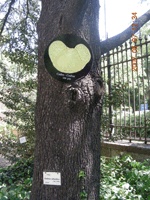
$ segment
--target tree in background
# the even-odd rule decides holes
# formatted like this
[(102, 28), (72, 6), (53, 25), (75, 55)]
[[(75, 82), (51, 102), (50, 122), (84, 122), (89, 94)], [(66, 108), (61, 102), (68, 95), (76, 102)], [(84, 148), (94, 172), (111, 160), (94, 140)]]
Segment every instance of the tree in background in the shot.
[(37, 78), (37, 39), (36, 26), (40, 9), (38, 3), (39, 2), (35, 0), (33, 1), (24, 1), (20, 2), (10, 1), (10, 4), (7, 2), (1, 6), (1, 10), (6, 11), (8, 6), (8, 10), (4, 18), (0, 21), (1, 27), (1, 35), (3, 31), (3, 34), (0, 38), (1, 51), (0, 72), (0, 80), (1, 84), (0, 89), (0, 101), (10, 110), (5, 113), (6, 117), (2, 119), (12, 127), (12, 126), (16, 128), (19, 135), (19, 137), (26, 136), (27, 140), (27, 144), (20, 144), (19, 140), (15, 141), (9, 135), (10, 130), (5, 131), (1, 131), (1, 140), (4, 141), (0, 144), (1, 146), (1, 153), (10, 160), (15, 161), (17, 155), (22, 157), (26, 157), (33, 156), (35, 139), (35, 133), (34, 114), (36, 98)]

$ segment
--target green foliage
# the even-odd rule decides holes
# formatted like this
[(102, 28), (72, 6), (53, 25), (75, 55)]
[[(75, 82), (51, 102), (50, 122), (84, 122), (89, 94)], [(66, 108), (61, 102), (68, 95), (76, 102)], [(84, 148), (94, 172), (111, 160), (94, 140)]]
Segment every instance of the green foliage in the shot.
[[(113, 105), (115, 108), (119, 108), (121, 104), (122, 104), (126, 103), (124, 101), (125, 95), (127, 98), (127, 94), (125, 93), (127, 86), (127, 84), (123, 84), (119, 81), (120, 82), (114, 82), (116, 83), (112, 85), (111, 89), (110, 94), (105, 94), (105, 96), (103, 102), (104, 107), (108, 107)], [(108, 85), (108, 82), (107, 83)]]
[(84, 171), (80, 171), (79, 174), (79, 176), (78, 176), (81, 181), (81, 182), (82, 187), (81, 185), (82, 189), (81, 187), (80, 198), (82, 200), (87, 200), (87, 194), (85, 190), (85, 179), (86, 175), (85, 175)]
[(7, 159), (13, 161), (11, 162), (15, 162), (17, 160), (17, 156), (16, 152), (17, 146), (19, 143), (17, 140), (16, 136), (14, 135), (12, 130), (10, 126), (7, 126), (8, 129), (6, 130), (8, 130), (7, 133), (3, 130), (5, 129), (1, 130), (0, 131), (0, 142), (1, 140), (0, 147), (0, 153), (6, 157)]
[[(131, 200), (137, 199), (138, 200), (150, 200), (150, 159), (142, 163), (136, 161), (129, 155), (125, 155), (127, 156), (113, 157), (109, 161), (103, 157), (101, 159), (101, 172), (100, 195), (100, 200), (107, 200), (111, 199), (118, 200), (126, 199)], [(31, 189), (33, 172), (33, 159), (28, 159), (24, 160), (20, 160), (14, 165), (5, 169), (0, 168), (0, 183), (1, 187), (0, 192), (0, 200), (6, 199), (17, 200), (23, 200), (29, 199)], [(85, 191), (84, 185), (82, 185), (82, 190), (79, 197), (83, 200), (87, 200), (87, 194)], [(79, 176), (80, 180), (84, 182), (86, 176), (84, 171), (80, 171)]]
[[(35, 133), (34, 114), (36, 98), (37, 82), (37, 60), (38, 56), (37, 49), (37, 36), (36, 29), (38, 18), (40, 13), (39, 0), (31, 0), (27, 1), (21, 1), (14, 3), (9, 16), (2, 36), (0, 41), (1, 49), (0, 76), (1, 83), (0, 90), (0, 100), (9, 110), (4, 113), (6, 117), (2, 120), (17, 130), (19, 137), (26, 136), (27, 142), (26, 144), (20, 144), (18, 138), (13, 137), (8, 128), (6, 133), (2, 130), (0, 133), (0, 139), (4, 142), (0, 143), (1, 153), (10, 160), (14, 161), (17, 156), (24, 157), (24, 158), (28, 157), (33, 156), (34, 149)], [(4, 3), (7, 4), (1, 6), (5, 14), (5, 7), (8, 6), (8, 1)]]
[(113, 157), (110, 161), (106, 160), (106, 158), (102, 157), (101, 160), (101, 173), (100, 194), (100, 199), (102, 200), (106, 199), (107, 200), (120, 200), (124, 199), (133, 200), (137, 199), (144, 200), (149, 200), (150, 198), (150, 161), (145, 161), (144, 163), (136, 162), (130, 155), (126, 155), (126, 156), (117, 157)]
[[(119, 81), (120, 82), (116, 82), (113, 86), (112, 84), (110, 95), (106, 93), (105, 94), (103, 101), (103, 113), (101, 121), (101, 133), (102, 135), (106, 134), (110, 132), (110, 118), (114, 117), (115, 115), (112, 113), (110, 117), (109, 112), (109, 106), (114, 106), (114, 108), (118, 109), (121, 105), (125, 105), (125, 100), (123, 99), (127, 98), (127, 91), (126, 93), (127, 84), (123, 84)], [(109, 82), (105, 83), (108, 84), (108, 83)]]
[(6, 199), (17, 200), (25, 200), (29, 199), (31, 190), (32, 183), (33, 177), (32, 179), (33, 173), (33, 159), (25, 159), (27, 160), (22, 159), (24, 160), (19, 160), (16, 164), (10, 167), (4, 168), (0, 168), (0, 200)]
[[(124, 155), (126, 156), (112, 157), (109, 161), (105, 157), (101, 157), (101, 171), (100, 194), (100, 200), (121, 200), (125, 199), (132, 200), (150, 200), (150, 160), (144, 161), (143, 163), (137, 162), (129, 155)], [(0, 200), (28, 200), (30, 196), (31, 188), (32, 184), (33, 168), (33, 159), (22, 159), (12, 166), (5, 168), (0, 168)], [(86, 175), (85, 175), (84, 171), (80, 171), (79, 176), (78, 176), (81, 181), (82, 185), (80, 196), (81, 200), (87, 200), (87, 194), (85, 190), (85, 183), (84, 183)]]
[[(143, 95), (139, 94), (138, 93), (139, 88), (138, 90), (138, 88), (134, 88), (134, 91), (132, 87), (129, 88), (130, 92), (130, 103), (133, 111), (134, 113), (134, 102), (135, 104), (135, 109), (138, 110), (140, 109), (139, 98), (140, 96), (141, 102), (140, 101), (141, 104), (144, 103), (142, 99), (143, 99)], [(128, 103), (128, 100), (127, 101)]]
[[(15, 105), (13, 112), (10, 108), (9, 112), (5, 112), (6, 116), (5, 120), (9, 126), (7, 126), (7, 131), (3, 130), (0, 131), (0, 139), (3, 143), (0, 143), (1, 153), (10, 160), (14, 160), (14, 156), (17, 157), (15, 156), (25, 157), (32, 156), (34, 149), (35, 128), (34, 125), (34, 111), (35, 105), (33, 101), (31, 104), (22, 105), (18, 105), (23, 103), (16, 103), (16, 105), (12, 99), (12, 105)], [(15, 137), (11, 129), (15, 129), (16, 128), (18, 133), (18, 137), (25, 136), (26, 136), (27, 140), (27, 143), (23, 144), (19, 144), (19, 138)], [(6, 99), (6, 101), (10, 102), (10, 100)], [(2, 98), (6, 98), (4, 96), (4, 94)], [(19, 109), (18, 107), (23, 107)]]
[(80, 170), (79, 175), (78, 177), (82, 179), (80, 180), (84, 180), (84, 179), (86, 176), (84, 172), (85, 171), (81, 171)]

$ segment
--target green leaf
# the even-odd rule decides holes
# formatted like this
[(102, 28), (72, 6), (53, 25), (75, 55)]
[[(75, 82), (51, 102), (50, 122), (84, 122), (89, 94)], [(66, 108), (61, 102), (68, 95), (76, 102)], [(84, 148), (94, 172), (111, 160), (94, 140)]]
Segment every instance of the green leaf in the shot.
[(79, 174), (78, 178), (79, 177), (80, 178), (84, 178), (86, 176), (84, 172), (85, 171), (80, 171)]

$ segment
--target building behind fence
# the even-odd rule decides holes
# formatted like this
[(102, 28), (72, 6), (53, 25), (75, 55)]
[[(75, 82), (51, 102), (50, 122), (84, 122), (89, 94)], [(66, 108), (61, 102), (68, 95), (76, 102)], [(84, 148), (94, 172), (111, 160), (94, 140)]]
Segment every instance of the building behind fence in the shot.
[(150, 139), (150, 75), (150, 42), (146, 36), (143, 38), (138, 38), (127, 41), (123, 45), (112, 50), (102, 56), (101, 63), (102, 73), (105, 85), (106, 92), (105, 93), (103, 108), (102, 125), (102, 131), (101, 129), (102, 137), (105, 138), (114, 140), (121, 139), (129, 139), (129, 141), (136, 140), (144, 141), (145, 145)]

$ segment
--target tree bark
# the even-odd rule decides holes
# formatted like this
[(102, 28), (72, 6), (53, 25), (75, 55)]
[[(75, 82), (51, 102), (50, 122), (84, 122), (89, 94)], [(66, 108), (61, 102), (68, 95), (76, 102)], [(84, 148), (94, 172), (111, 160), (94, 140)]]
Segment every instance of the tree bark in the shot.
[[(39, 46), (38, 53), (38, 82), (37, 101), (35, 114), (36, 134), (36, 140), (34, 166), (33, 184), (30, 199), (33, 200), (78, 200), (83, 186), (85, 186), (85, 190), (88, 196), (88, 200), (99, 200), (100, 178), (100, 125), (103, 94), (103, 82), (101, 77), (100, 64), (99, 60), (100, 56), (99, 39), (98, 21), (99, 17), (99, 0), (42, 0), (42, 10), (38, 25), (38, 42)], [(94, 62), (89, 74), (82, 79), (70, 84), (57, 81), (48, 74), (44, 65), (44, 52), (48, 44), (56, 37), (63, 34), (73, 34), (83, 38), (90, 46), (93, 52), (94, 58)], [(55, 186), (43, 185), (43, 170), (61, 172), (62, 181), (61, 186)], [(84, 184), (78, 177), (80, 171), (84, 171), (86, 176)]]

